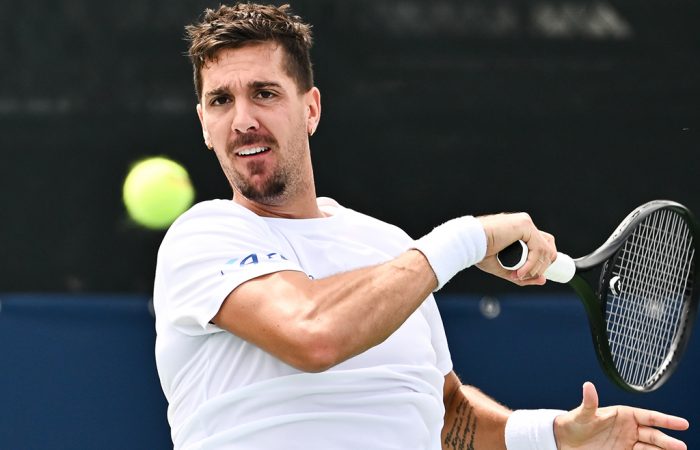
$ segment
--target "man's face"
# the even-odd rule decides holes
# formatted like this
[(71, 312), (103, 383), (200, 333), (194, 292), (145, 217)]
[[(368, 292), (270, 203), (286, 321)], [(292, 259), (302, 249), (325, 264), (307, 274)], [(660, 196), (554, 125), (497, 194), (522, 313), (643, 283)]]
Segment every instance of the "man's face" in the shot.
[(284, 49), (272, 41), (233, 49), (223, 49), (202, 68), (202, 99), (197, 108), (206, 144), (213, 148), (235, 194), (255, 202), (268, 205), (278, 205), (313, 183), (307, 135), (315, 129), (320, 111), (320, 98), (316, 88), (300, 94), (294, 81), (284, 70)]

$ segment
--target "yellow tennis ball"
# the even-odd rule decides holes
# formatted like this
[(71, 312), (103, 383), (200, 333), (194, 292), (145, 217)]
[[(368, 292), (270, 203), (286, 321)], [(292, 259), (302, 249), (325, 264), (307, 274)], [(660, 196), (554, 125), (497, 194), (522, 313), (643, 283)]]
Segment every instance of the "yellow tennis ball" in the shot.
[(195, 192), (187, 172), (183, 166), (169, 159), (162, 157), (152, 157), (140, 161), (133, 165), (124, 181), (123, 188), (123, 201), (129, 215), (134, 222), (149, 229), (164, 229), (170, 226), (176, 218), (190, 207), (194, 199)]

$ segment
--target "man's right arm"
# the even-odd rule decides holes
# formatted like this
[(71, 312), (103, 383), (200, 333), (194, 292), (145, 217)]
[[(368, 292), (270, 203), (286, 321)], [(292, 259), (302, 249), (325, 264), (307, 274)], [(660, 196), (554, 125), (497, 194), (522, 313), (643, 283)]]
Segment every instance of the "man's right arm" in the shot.
[(213, 321), (216, 325), (253, 343), (285, 362), (303, 371), (316, 372), (325, 370), (384, 341), (410, 316), (438, 284), (426, 258), (418, 250), (411, 250), (390, 261), (376, 266), (363, 268), (312, 281), (303, 272), (283, 271), (258, 277), (240, 285), (228, 295)]
[[(417, 246), (420, 250), (412, 249), (385, 263), (334, 275), (323, 279), (311, 280), (302, 272), (280, 271), (252, 279), (238, 286), (229, 294), (212, 320), (217, 326), (253, 343), (288, 364), (304, 371), (316, 372), (325, 370), (362, 352), (384, 341), (412, 314), (438, 285), (443, 269), (435, 270), (449, 255), (442, 257), (460, 238), (449, 234), (454, 232), (446, 222), (418, 241)], [(524, 239), (533, 247), (532, 255), (555, 251), (552, 246), (534, 226), (528, 215), (498, 215), (479, 219), (486, 235), (486, 262), (501, 249), (517, 239)], [(544, 279), (537, 278), (515, 281), (523, 285), (541, 283)], [(461, 267), (451, 271), (456, 273)]]

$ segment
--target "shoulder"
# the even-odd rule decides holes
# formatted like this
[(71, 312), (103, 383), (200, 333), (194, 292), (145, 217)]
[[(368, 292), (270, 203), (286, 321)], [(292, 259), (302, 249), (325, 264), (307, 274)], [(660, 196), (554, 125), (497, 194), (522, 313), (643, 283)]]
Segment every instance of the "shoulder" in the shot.
[(218, 200), (209, 200), (197, 203), (179, 217), (170, 227), (166, 235), (178, 234), (193, 229), (201, 231), (214, 231), (218, 228), (232, 229), (249, 224), (254, 226), (265, 222), (260, 217), (244, 207), (230, 200), (216, 199)]
[[(333, 201), (336, 214), (342, 216), (342, 222), (346, 229), (353, 229), (353, 234), (364, 236), (365, 240), (375, 245), (379, 248), (391, 248), (395, 250), (406, 250), (407, 246), (412, 245), (413, 240), (404, 230), (397, 226), (377, 218), (340, 205)], [(319, 203), (323, 210), (323, 205), (320, 198)], [(328, 199), (322, 199), (325, 201), (332, 200)]]
[(175, 246), (180, 247), (189, 247), (190, 251), (195, 248), (203, 249), (210, 245), (222, 245), (231, 240), (242, 241), (249, 237), (265, 235), (269, 230), (263, 219), (247, 209), (230, 200), (208, 200), (196, 204), (178, 218), (168, 230), (160, 246), (161, 250)]
[(256, 214), (246, 208), (231, 200), (218, 199), (199, 202), (193, 206), (179, 217), (173, 224), (172, 228), (178, 227), (183, 223), (189, 222), (193, 220), (199, 220), (203, 219), (210, 220), (238, 218), (251, 220), (260, 219)]
[(409, 235), (401, 228), (393, 224), (387, 222), (375, 217), (362, 213), (350, 208), (335, 203), (342, 211), (347, 220), (352, 222), (357, 225), (364, 227), (370, 230), (380, 231), (389, 234), (402, 238), (411, 239)]

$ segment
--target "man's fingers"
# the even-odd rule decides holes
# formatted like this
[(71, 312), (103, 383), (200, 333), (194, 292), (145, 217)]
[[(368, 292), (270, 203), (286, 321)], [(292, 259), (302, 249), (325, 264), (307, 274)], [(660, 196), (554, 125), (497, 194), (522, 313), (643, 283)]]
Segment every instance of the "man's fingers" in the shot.
[(632, 450), (664, 450), (659, 447), (653, 445), (640, 442), (638, 442), (633, 445)]
[[(643, 444), (651, 445), (651, 448), (659, 448), (671, 450), (686, 450), (687, 448), (683, 442), (667, 435), (657, 429), (643, 426), (638, 427), (638, 443)], [(638, 448), (636, 445), (634, 448)]]
[(547, 280), (543, 275), (533, 278), (526, 277), (522, 279), (519, 277), (517, 271), (513, 271), (510, 273), (509, 280), (512, 282), (520, 286), (539, 285), (544, 285)]
[(685, 419), (681, 417), (669, 415), (655, 411), (640, 409), (634, 409), (634, 416), (638, 424), (649, 427), (658, 427), (676, 430), (685, 430), (689, 428), (689, 422)]
[(525, 265), (516, 271), (520, 280), (527, 280), (540, 277), (549, 265), (550, 261), (534, 252), (531, 252), (528, 257), (528, 260)]
[(524, 280), (535, 279), (541, 277), (557, 256), (554, 236), (545, 232), (537, 230), (537, 233), (532, 235), (531, 239), (527, 243), (529, 249), (530, 249), (526, 263), (517, 271), (520, 280)]
[(552, 234), (542, 231), (540, 231), (542, 235), (548, 243), (553, 244), (555, 244), (555, 238)]

